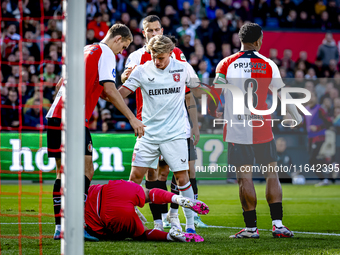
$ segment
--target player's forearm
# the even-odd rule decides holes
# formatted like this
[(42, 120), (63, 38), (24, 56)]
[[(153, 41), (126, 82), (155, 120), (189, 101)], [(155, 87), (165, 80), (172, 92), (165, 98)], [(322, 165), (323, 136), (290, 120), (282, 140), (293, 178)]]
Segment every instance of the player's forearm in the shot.
[(122, 96), (121, 95), (115, 87), (116, 86), (112, 86), (104, 91), (106, 96), (113, 105), (130, 121), (132, 119), (136, 117), (128, 107), (124, 101)]
[(191, 93), (189, 93), (187, 97), (186, 95), (186, 104), (189, 114), (189, 116), (194, 128), (197, 128), (198, 126), (197, 109), (197, 107), (195, 99)]

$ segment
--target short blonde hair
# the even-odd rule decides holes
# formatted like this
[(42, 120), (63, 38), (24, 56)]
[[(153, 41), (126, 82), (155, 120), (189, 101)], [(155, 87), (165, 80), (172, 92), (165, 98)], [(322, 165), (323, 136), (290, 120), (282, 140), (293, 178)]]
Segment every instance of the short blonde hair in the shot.
[(172, 52), (175, 46), (171, 39), (169, 37), (162, 35), (156, 35), (148, 42), (147, 47), (148, 50), (151, 54), (151, 52), (156, 56), (160, 54)]

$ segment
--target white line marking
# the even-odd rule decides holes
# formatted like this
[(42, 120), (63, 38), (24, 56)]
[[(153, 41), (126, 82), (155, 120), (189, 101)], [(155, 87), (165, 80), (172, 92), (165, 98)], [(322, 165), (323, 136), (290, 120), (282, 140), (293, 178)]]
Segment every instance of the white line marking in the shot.
[[(334, 233), (328, 233), (312, 232), (294, 231), (293, 231), (294, 233), (301, 234), (315, 235), (334, 236), (339, 236), (340, 238), (340, 234)], [(218, 226), (208, 225), (208, 228), (228, 229), (235, 229), (239, 230), (243, 228), (241, 227), (236, 227)], [(23, 224), (31, 225), (46, 224), (55, 224), (52, 222), (45, 222), (39, 223), (35, 222), (33, 223), (25, 222), (20, 223)], [(17, 223), (0, 223), (2, 225), (18, 225), (19, 223), (15, 222)], [(258, 229), (261, 231), (273, 231), (270, 229)], [(184, 223), (180, 224), (185, 226), (185, 224)], [(150, 223), (152, 222), (147, 222)]]

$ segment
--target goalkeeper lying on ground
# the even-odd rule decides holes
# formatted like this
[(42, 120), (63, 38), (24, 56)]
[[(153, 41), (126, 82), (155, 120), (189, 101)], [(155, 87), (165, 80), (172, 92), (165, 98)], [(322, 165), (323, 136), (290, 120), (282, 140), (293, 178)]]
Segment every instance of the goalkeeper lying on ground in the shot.
[(89, 234), (101, 239), (122, 240), (126, 238), (133, 238), (139, 240), (166, 241), (175, 241), (188, 242), (192, 241), (201, 242), (205, 240), (197, 234), (192, 234), (179, 232), (176, 228), (172, 228), (169, 233), (153, 229), (147, 229), (135, 211), (135, 206), (143, 207), (145, 203), (150, 202), (155, 204), (174, 203), (178, 204), (183, 207), (188, 208), (200, 214), (206, 214), (210, 211), (207, 205), (200, 201), (191, 199), (156, 188), (148, 190), (135, 183), (122, 180), (116, 180), (104, 185), (94, 185), (90, 186), (87, 200), (85, 206), (85, 217), (86, 229)]

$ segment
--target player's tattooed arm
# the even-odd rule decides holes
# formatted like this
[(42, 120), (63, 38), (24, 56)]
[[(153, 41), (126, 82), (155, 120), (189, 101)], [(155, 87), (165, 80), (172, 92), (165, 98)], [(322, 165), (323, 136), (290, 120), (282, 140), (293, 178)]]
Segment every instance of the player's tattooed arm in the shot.
[(198, 127), (197, 109), (196, 102), (194, 96), (191, 94), (193, 93), (188, 93), (187, 95), (186, 93), (185, 99), (189, 114), (189, 116), (193, 126), (191, 132), (191, 137), (194, 141), (194, 145), (197, 145), (199, 141), (200, 137), (199, 126)]
[(126, 68), (123, 73), (122, 72), (121, 79), (122, 83), (126, 83), (125, 82), (129, 77), (132, 72), (137, 65), (136, 64), (133, 68), (131, 67)]

